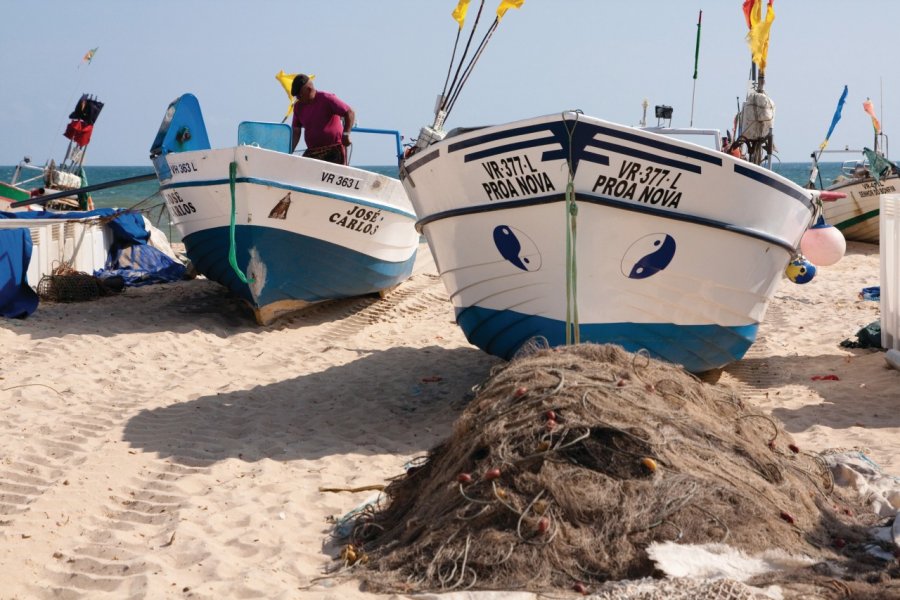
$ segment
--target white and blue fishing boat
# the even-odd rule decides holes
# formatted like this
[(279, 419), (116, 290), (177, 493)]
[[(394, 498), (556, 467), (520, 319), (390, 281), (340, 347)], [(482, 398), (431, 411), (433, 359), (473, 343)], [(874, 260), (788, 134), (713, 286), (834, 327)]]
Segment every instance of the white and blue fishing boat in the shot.
[[(695, 373), (716, 369), (742, 357), (754, 341), (768, 303), (791, 261), (799, 259), (799, 241), (821, 210), (816, 192), (804, 189), (756, 162), (771, 161), (771, 103), (759, 84), (749, 95), (742, 116), (746, 160), (721, 150), (718, 131), (624, 126), (570, 110), (495, 126), (444, 131), (443, 122), (459, 91), (452, 91), (438, 105), (434, 125), (422, 129), (415, 148), (401, 164), (401, 175), (455, 311), (456, 319), (470, 343), (507, 360), (532, 340), (552, 346), (581, 342), (615, 343), (630, 351), (646, 350), (654, 357), (676, 363)], [(682, 140), (689, 133), (708, 134), (712, 142), (705, 145)], [(656, 116), (671, 119), (670, 107), (660, 107)], [(802, 262), (794, 268), (806, 275)]]
[(212, 150), (196, 97), (187, 93), (170, 104), (150, 153), (172, 221), (181, 235), (187, 255), (199, 273), (223, 285), (250, 305), (259, 324), (268, 324), (280, 316), (320, 301), (389, 291), (411, 275), (419, 240), (411, 203), (398, 180), (378, 173), (291, 154), (291, 130), (288, 124), (249, 122), (239, 124), (237, 146)]
[[(882, 195), (895, 194), (900, 187), (900, 169), (887, 157), (888, 139), (882, 130), (870, 99), (863, 102), (863, 109), (872, 117), (874, 132), (873, 149), (866, 148), (851, 150), (847, 145), (842, 149), (826, 150), (829, 138), (841, 116), (841, 111), (849, 90), (845, 86), (826, 137), (817, 151), (811, 154), (812, 166), (808, 187), (822, 189), (830, 193), (837, 193), (842, 196), (824, 205), (824, 219), (839, 230), (846, 239), (875, 244), (880, 242), (880, 204)], [(840, 172), (832, 182), (823, 182), (819, 168), (819, 159), (825, 154), (853, 154), (860, 158), (843, 162)]]

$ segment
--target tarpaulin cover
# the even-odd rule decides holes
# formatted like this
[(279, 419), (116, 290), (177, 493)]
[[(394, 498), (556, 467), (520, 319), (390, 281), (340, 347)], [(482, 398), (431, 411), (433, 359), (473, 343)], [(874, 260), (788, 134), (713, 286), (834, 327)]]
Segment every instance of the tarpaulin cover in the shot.
[(74, 211), (64, 212), (42, 211), (0, 212), (0, 219), (76, 219), (80, 220), (90, 217), (114, 217), (107, 223), (113, 234), (113, 241), (105, 268), (94, 273), (97, 277), (104, 278), (114, 276), (122, 276), (127, 286), (139, 286), (155, 283), (178, 281), (184, 277), (186, 270), (185, 266), (149, 244), (150, 233), (145, 226), (143, 216), (138, 212), (121, 211), (110, 208), (101, 208), (90, 211)]
[(32, 252), (32, 239), (28, 228), (17, 228), (15, 229), (0, 229), (0, 316), (10, 318), (24, 318), (33, 313), (37, 308), (39, 299), (35, 291), (27, 283), (27, 272)]
[(112, 249), (105, 269), (94, 273), (101, 279), (118, 275), (124, 279), (126, 286), (136, 287), (150, 284), (171, 282), (183, 279), (186, 271), (185, 265), (172, 259), (164, 253), (156, 248), (145, 243), (139, 243), (131, 245)]

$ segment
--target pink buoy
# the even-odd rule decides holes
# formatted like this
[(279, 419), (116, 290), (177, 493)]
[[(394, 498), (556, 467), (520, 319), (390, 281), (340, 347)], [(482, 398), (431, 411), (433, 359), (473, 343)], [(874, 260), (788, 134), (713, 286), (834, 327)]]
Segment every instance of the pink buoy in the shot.
[(836, 228), (826, 223), (824, 218), (820, 216), (816, 224), (805, 232), (801, 239), (800, 246), (802, 254), (813, 263), (819, 266), (829, 266), (838, 263), (844, 255), (846, 250), (846, 242), (842, 233)]

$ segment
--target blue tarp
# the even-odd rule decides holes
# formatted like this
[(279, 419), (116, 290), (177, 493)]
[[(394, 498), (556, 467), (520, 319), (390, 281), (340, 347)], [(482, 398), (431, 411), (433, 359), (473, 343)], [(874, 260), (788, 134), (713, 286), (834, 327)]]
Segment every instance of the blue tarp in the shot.
[[(149, 244), (150, 232), (146, 229), (143, 216), (138, 213), (109, 208), (102, 208), (89, 211), (72, 211), (68, 212), (42, 211), (0, 212), (0, 219), (62, 219), (81, 220), (92, 217), (112, 218), (107, 222), (113, 234), (113, 243), (104, 269), (96, 271), (93, 275), (102, 279), (115, 276), (121, 277), (127, 286), (140, 286), (150, 284), (177, 281), (184, 278), (186, 267)], [(30, 234), (27, 239), (27, 254), (30, 258), (32, 244)], [(0, 284), (5, 284), (7, 275), (0, 270)], [(27, 271), (27, 260), (22, 268)]]
[(8, 318), (24, 318), (33, 313), (38, 305), (38, 297), (34, 290), (27, 283), (27, 272), (31, 257), (33, 244), (28, 227), (15, 229), (0, 229), (0, 316)]
[(160, 250), (145, 243), (137, 243), (130, 245), (112, 248), (105, 269), (95, 272), (94, 275), (102, 279), (109, 277), (118, 276), (123, 278), (126, 286), (136, 287), (156, 283), (163, 283), (177, 281), (184, 278), (186, 270), (185, 265), (172, 259)]
[(859, 295), (861, 299), (865, 300), (876, 301), (880, 301), (880, 286), (869, 287), (863, 288)]

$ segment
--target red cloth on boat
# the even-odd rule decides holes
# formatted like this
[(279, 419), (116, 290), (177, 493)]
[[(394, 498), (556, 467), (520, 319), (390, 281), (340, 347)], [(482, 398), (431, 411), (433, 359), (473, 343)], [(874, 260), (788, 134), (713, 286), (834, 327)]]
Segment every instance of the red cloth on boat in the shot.
[(79, 120), (72, 120), (68, 125), (63, 136), (73, 141), (80, 146), (85, 146), (89, 143), (92, 133), (93, 125), (84, 122)]

